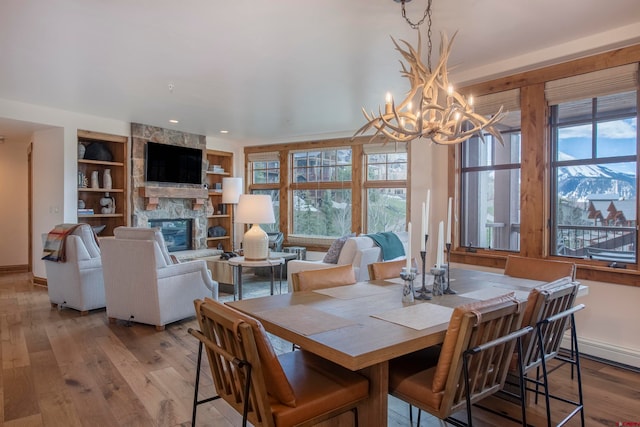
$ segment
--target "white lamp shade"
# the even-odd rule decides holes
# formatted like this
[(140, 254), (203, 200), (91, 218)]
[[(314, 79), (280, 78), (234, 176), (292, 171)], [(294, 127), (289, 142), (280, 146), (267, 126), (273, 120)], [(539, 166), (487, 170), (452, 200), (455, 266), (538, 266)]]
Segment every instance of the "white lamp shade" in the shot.
[(270, 195), (250, 194), (240, 194), (236, 213), (235, 222), (249, 224), (270, 224), (275, 223), (275, 218), (272, 201)]
[(243, 251), (246, 260), (263, 260), (269, 257), (269, 241), (267, 233), (258, 224), (270, 224), (275, 222), (275, 218), (271, 196), (267, 195), (249, 194), (242, 194), (239, 198), (236, 216), (237, 223), (254, 224), (244, 235), (243, 240)]
[(239, 198), (243, 191), (243, 182), (241, 177), (226, 177), (222, 179), (222, 204), (238, 204)]

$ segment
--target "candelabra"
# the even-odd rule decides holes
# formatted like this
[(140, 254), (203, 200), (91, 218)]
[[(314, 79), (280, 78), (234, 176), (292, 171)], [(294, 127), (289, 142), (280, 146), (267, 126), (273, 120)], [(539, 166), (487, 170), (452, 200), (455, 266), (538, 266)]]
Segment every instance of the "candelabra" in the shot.
[[(416, 292), (415, 298), (421, 300), (429, 300), (433, 298), (428, 294), (432, 292), (426, 288), (426, 249), (420, 251), (421, 260), (422, 264), (422, 285), (419, 291)], [(425, 237), (425, 249), (427, 246), (428, 238), (428, 234), (425, 234), (424, 239)]]
[(430, 269), (431, 273), (434, 277), (432, 292), (433, 296), (443, 295), (445, 287), (445, 279), (446, 269), (441, 266), (436, 265)]
[(413, 282), (417, 274), (417, 268), (411, 268), (408, 272), (406, 267), (403, 267), (399, 276), (404, 280), (404, 284), (402, 294), (402, 303), (414, 303), (414, 293)]
[(450, 261), (451, 243), (446, 243), (447, 259), (446, 271), (447, 281), (446, 287), (443, 291), (444, 294), (456, 294), (457, 292), (450, 288)]

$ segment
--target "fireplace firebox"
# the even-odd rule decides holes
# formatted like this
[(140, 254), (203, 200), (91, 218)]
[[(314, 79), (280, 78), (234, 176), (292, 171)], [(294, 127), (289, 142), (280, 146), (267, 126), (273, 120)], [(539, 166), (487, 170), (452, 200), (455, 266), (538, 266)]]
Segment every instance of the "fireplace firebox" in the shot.
[(167, 250), (170, 252), (192, 249), (192, 219), (181, 219), (149, 219), (149, 227), (156, 227), (160, 229), (167, 245)]

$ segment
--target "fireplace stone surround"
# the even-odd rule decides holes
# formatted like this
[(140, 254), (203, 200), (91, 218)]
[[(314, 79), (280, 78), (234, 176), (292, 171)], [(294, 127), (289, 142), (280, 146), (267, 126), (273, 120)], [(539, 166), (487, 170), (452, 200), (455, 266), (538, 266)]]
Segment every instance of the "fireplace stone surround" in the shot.
[[(202, 200), (192, 196), (193, 193), (199, 194), (203, 187), (193, 184), (168, 184), (155, 183), (147, 185), (145, 178), (145, 144), (149, 141), (206, 150), (206, 139), (204, 135), (198, 135), (136, 123), (132, 123), (131, 127), (132, 141), (131, 162), (132, 226), (137, 227), (149, 227), (149, 220), (172, 219), (192, 219), (192, 230), (191, 249), (196, 250), (207, 249), (207, 222), (205, 206), (197, 201)], [(151, 187), (154, 192), (167, 195), (154, 199), (154, 203), (148, 203), (145, 195)], [(205, 183), (206, 155), (203, 155), (202, 178)], [(181, 198), (181, 193), (189, 195)]]

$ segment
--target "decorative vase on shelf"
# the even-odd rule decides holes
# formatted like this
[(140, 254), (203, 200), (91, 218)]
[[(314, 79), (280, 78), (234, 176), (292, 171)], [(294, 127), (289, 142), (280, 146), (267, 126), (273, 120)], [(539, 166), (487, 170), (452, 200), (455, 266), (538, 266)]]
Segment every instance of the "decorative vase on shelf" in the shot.
[(83, 159), (85, 154), (86, 148), (84, 144), (80, 143), (78, 143), (78, 159)]
[(99, 185), (99, 173), (96, 169), (96, 171), (93, 171), (91, 175), (91, 187), (92, 189), (96, 189), (100, 188)]
[(112, 179), (110, 171), (110, 169), (106, 169), (104, 170), (103, 183), (104, 189), (110, 190), (111, 188), (112, 190)]
[(110, 197), (109, 193), (105, 193), (104, 197), (100, 199), (100, 204), (102, 207), (101, 212), (104, 214), (111, 214), (115, 213), (115, 199), (111, 197)]

